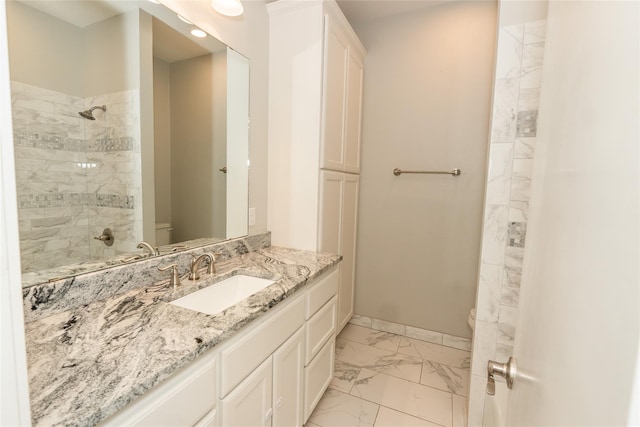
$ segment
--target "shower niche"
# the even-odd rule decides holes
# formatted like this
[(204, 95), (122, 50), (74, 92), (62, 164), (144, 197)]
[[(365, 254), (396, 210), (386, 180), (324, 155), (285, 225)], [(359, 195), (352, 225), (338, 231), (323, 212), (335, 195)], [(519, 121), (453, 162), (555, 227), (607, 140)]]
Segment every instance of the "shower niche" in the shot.
[[(171, 224), (171, 244), (190, 241), (192, 245), (246, 235), (248, 203), (248, 60), (211, 36), (196, 40), (189, 32), (194, 27), (163, 6), (146, 1), (114, 1), (92, 0), (71, 2), (54, 0), (45, 2), (7, 1), (7, 11), (21, 254), (23, 273), (47, 273), (54, 278), (109, 266), (137, 250), (136, 245), (143, 240), (155, 245), (156, 224)], [(112, 230), (116, 242), (109, 247), (97, 238), (106, 227)]]

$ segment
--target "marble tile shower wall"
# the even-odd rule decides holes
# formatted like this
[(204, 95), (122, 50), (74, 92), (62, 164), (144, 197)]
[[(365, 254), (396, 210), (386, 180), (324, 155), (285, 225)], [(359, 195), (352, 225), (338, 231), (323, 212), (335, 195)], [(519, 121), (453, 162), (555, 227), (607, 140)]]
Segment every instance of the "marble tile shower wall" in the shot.
[(489, 168), (486, 192), (483, 236), (476, 310), (476, 324), (474, 334), (468, 426), (482, 426), (484, 399), (486, 391), (486, 366), (488, 360), (506, 361), (512, 353), (518, 314), (519, 290), (526, 234), (531, 174), (537, 131), (537, 121), (546, 28), (546, 20), (501, 27), (498, 36), (498, 49), (489, 159)]
[[(12, 82), (13, 119), (22, 267), (25, 273), (86, 260), (89, 253), (95, 259), (112, 256), (119, 252), (132, 252), (141, 236), (141, 207), (139, 201), (141, 196), (140, 169), (140, 139), (138, 91), (127, 91), (89, 98), (83, 98), (17, 82)], [(91, 237), (101, 234), (107, 226), (116, 233), (116, 243), (111, 248)], [(107, 105), (107, 112), (94, 111), (97, 120), (91, 121), (80, 117), (77, 113), (94, 105)]]

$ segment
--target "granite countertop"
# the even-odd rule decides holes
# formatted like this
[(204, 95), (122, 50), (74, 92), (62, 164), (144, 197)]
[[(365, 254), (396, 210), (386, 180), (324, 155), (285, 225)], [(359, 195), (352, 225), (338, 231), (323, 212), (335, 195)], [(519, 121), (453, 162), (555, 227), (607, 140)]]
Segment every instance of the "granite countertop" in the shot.
[[(279, 303), (340, 260), (340, 256), (273, 247), (231, 258), (217, 264), (217, 274), (196, 282), (183, 281), (182, 286), (175, 290), (166, 281), (143, 287), (30, 322), (25, 325), (27, 346), (28, 371), (33, 425), (69, 425), (92, 426), (119, 410), (187, 364), (226, 339)], [(278, 280), (273, 285), (217, 315), (208, 315), (172, 305), (168, 302), (232, 275), (237, 272)]]

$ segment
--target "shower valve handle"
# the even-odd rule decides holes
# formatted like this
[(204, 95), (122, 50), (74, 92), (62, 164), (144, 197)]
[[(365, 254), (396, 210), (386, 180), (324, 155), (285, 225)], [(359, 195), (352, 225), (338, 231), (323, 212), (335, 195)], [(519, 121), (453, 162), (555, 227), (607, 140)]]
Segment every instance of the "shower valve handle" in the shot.
[(110, 228), (105, 228), (102, 233), (101, 235), (97, 236), (94, 237), (94, 239), (101, 241), (107, 246), (112, 246), (115, 240), (113, 233)]

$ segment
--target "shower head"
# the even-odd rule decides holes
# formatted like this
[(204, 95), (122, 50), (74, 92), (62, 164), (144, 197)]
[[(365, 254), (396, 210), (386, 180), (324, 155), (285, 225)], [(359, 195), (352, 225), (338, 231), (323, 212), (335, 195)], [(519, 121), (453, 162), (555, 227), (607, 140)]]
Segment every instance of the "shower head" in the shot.
[(93, 112), (95, 109), (99, 109), (103, 111), (104, 112), (106, 112), (106, 105), (101, 105), (103, 106), (94, 106), (87, 110), (80, 112), (79, 113), (80, 116), (87, 119), (91, 120), (95, 120), (95, 117), (93, 116)]

